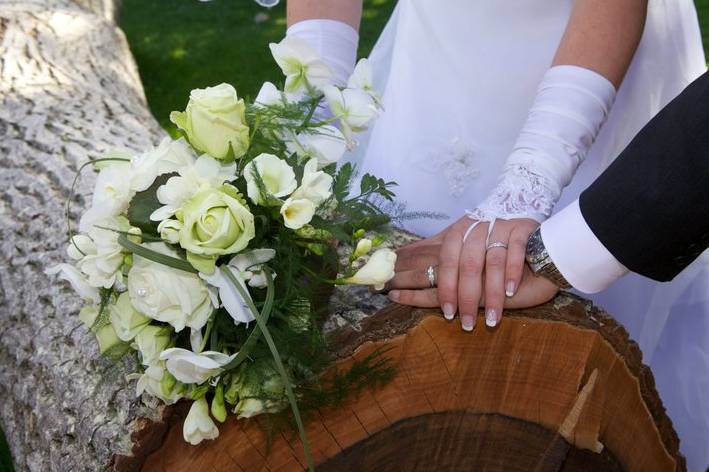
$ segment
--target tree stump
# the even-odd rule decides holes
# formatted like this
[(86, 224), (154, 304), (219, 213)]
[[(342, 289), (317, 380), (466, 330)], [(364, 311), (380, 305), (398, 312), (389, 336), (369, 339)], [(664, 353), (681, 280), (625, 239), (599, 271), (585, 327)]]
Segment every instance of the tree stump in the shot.
[[(603, 470), (673, 471), (686, 469), (678, 448), (678, 440), (655, 389), (652, 374), (642, 363), (639, 348), (613, 319), (579, 297), (562, 294), (552, 302), (534, 309), (506, 312), (500, 327), (488, 330), (480, 319), (473, 334), (463, 333), (456, 324), (445, 321), (440, 313), (393, 305), (362, 321), (356, 329), (345, 329), (334, 333), (339, 361), (332, 369), (340, 369), (382, 347), (397, 368), (394, 380), (384, 387), (347, 400), (342, 406), (310, 416), (306, 427), (318, 470), (325, 472), (365, 471), (594, 471)], [(182, 439), (183, 408), (177, 407), (164, 419), (170, 428), (161, 447), (149, 456), (144, 471), (210, 471), (214, 470), (263, 471), (304, 470), (305, 460), (297, 434), (278, 434), (270, 444), (258, 420), (226, 420), (218, 440), (189, 447)]]

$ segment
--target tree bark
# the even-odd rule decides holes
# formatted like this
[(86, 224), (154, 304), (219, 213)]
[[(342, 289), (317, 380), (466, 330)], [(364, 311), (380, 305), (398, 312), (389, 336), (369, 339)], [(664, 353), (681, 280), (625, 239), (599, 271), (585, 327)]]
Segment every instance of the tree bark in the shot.
[[(0, 0), (0, 267), (0, 418), (18, 470), (101, 470), (115, 453), (130, 453), (132, 444), (129, 434), (138, 416), (155, 417), (156, 413), (136, 400), (133, 385), (122, 378), (131, 367), (125, 364), (115, 367), (98, 357), (95, 341), (76, 317), (81, 302), (68, 286), (44, 275), (44, 269), (65, 259), (66, 237), (65, 205), (77, 166), (109, 149), (122, 148), (137, 151), (156, 143), (164, 133), (149, 112), (137, 70), (122, 32), (113, 21), (115, 6), (113, 0), (44, 0), (24, 1)], [(79, 186), (71, 217), (75, 220), (85, 205), (93, 183), (92, 173), (87, 171)]]

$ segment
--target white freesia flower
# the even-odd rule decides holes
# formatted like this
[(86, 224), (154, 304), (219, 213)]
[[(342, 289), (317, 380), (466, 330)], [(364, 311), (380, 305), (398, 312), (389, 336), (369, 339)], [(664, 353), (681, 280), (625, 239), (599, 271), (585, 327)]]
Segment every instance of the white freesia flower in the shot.
[(166, 326), (159, 326), (152, 325), (146, 326), (135, 335), (134, 340), (135, 346), (141, 355), (142, 364), (148, 366), (153, 364), (158, 361), (161, 352), (165, 350), (172, 342), (172, 336), (171, 329)]
[(371, 64), (367, 58), (362, 58), (357, 63), (352, 74), (349, 79), (347, 84), (347, 88), (355, 89), (359, 89), (367, 93), (373, 100), (377, 106), (381, 107), (381, 103), (380, 96), (373, 87), (372, 80), (372, 76), (373, 76)]
[(366, 130), (368, 125), (378, 114), (376, 106), (370, 95), (360, 89), (346, 89), (342, 90), (333, 86), (327, 86), (323, 91), (334, 116), (339, 119), (342, 130), (350, 148), (353, 146), (352, 133)]
[(173, 388), (167, 395), (163, 392), (162, 383), (164, 375), (170, 375), (160, 363), (154, 363), (146, 368), (145, 372), (139, 377), (136, 386), (136, 396), (140, 396), (145, 392), (154, 397), (158, 398), (168, 405), (176, 403), (181, 397)]
[(339, 129), (333, 126), (325, 125), (308, 132), (301, 133), (293, 139), (287, 141), (287, 147), (289, 151), (297, 153), (302, 159), (311, 158), (316, 158), (320, 168), (338, 162), (343, 156), (346, 150), (346, 141), (345, 137)]
[[(177, 333), (186, 327), (201, 329), (206, 323), (214, 307), (211, 301), (207, 287), (197, 275), (163, 265), (135, 255), (133, 259), (133, 265), (128, 275), (128, 291), (133, 306), (143, 314), (155, 320), (170, 323)], [(143, 245), (153, 250), (174, 257), (178, 255), (163, 243), (147, 243)]]
[(79, 228), (82, 233), (88, 232), (95, 223), (118, 216), (127, 210), (130, 202), (135, 193), (131, 188), (132, 170), (129, 163), (117, 161), (111, 163), (100, 171), (96, 179), (91, 206), (80, 219)]
[(362, 267), (351, 277), (344, 279), (344, 282), (348, 284), (373, 285), (376, 290), (381, 290), (387, 282), (393, 278), (395, 274), (394, 269), (397, 257), (396, 253), (390, 249), (383, 248), (374, 252), (370, 257), (366, 264)]
[(284, 197), (291, 194), (296, 188), (297, 183), (293, 169), (283, 160), (272, 154), (262, 153), (246, 165), (244, 169), (244, 176), (247, 182), (247, 192), (250, 199), (255, 203), (263, 206), (266, 202), (262, 197), (254, 171), (254, 169), (258, 172), (264, 185), (266, 191), (274, 197)]
[(372, 241), (367, 238), (363, 238), (358, 241), (355, 251), (353, 253), (352, 258), (355, 259), (362, 256), (368, 254), (372, 247)]
[(296, 230), (301, 228), (310, 222), (315, 214), (316, 206), (311, 200), (303, 198), (297, 199), (290, 198), (285, 201), (280, 210), (280, 212), (284, 220), (284, 225), (288, 228)]
[[(237, 269), (243, 279), (248, 281), (249, 286), (256, 288), (265, 288), (267, 284), (266, 276), (263, 270), (263, 265), (267, 262), (274, 258), (276, 254), (275, 250), (268, 248), (261, 248), (241, 253), (232, 258), (227, 266)], [(272, 277), (275, 278), (275, 273)]]
[[(246, 301), (238, 290), (233, 285), (230, 279), (222, 273), (221, 269), (217, 269), (211, 274), (207, 274), (200, 272), (200, 277), (218, 290), (221, 304), (233, 319), (235, 324), (244, 323), (248, 323), (254, 320), (254, 316)], [(241, 272), (232, 268), (227, 266), (246, 294), (250, 293), (246, 287), (244, 278)]]
[(134, 191), (143, 191), (149, 188), (153, 183), (157, 177), (163, 174), (177, 172), (179, 169), (193, 165), (197, 158), (195, 153), (183, 137), (176, 140), (166, 137), (161, 142), (158, 147), (151, 150), (140, 155), (134, 156), (131, 163), (132, 169), (132, 175), (131, 186)]
[(301, 93), (305, 92), (312, 93), (314, 89), (321, 89), (328, 84), (332, 76), (332, 71), (313, 49), (302, 39), (290, 36), (286, 36), (280, 43), (271, 43), (269, 47), (275, 60), (286, 77), (284, 90), (289, 93)]
[(179, 241), (179, 233), (183, 226), (183, 223), (177, 220), (169, 219), (164, 219), (158, 226), (158, 231), (161, 238), (169, 243), (173, 244), (177, 244)]
[(198, 354), (188, 350), (180, 348), (171, 348), (165, 350), (160, 354), (159, 359), (166, 361), (166, 369), (179, 381), (188, 384), (202, 384), (210, 378), (220, 374), (223, 367), (235, 358), (236, 354), (230, 356), (216, 351), (205, 351)]
[(74, 290), (82, 299), (92, 301), (95, 303), (99, 303), (101, 299), (98, 289), (90, 285), (89, 284), (86, 278), (77, 268), (70, 264), (64, 263), (60, 263), (45, 270), (45, 274), (50, 275), (54, 275), (59, 274), (60, 279), (68, 281)]
[(245, 113), (245, 105), (243, 99), (239, 99), (233, 86), (223, 83), (216, 86), (203, 89), (195, 89), (191, 91), (189, 101), (184, 112), (172, 112), (169, 119), (186, 134), (193, 147), (218, 159), (224, 159), (228, 157), (231, 148), (235, 158), (239, 158), (245, 154), (249, 146), (249, 129), (246, 124)]
[(123, 341), (130, 341), (144, 328), (152, 321), (147, 317), (141, 314), (132, 306), (129, 296), (127, 292), (123, 292), (117, 299), (116, 302), (108, 307), (109, 319), (115, 330), (118, 337)]
[(333, 177), (325, 172), (317, 170), (318, 162), (316, 159), (311, 159), (304, 167), (304, 172), (300, 187), (292, 195), (292, 199), (306, 199), (312, 201), (316, 206), (329, 198), (332, 194)]
[(264, 82), (264, 83), (258, 93), (254, 103), (255, 105), (268, 106), (283, 105), (289, 102), (293, 102), (297, 100), (297, 97), (292, 94), (281, 91), (271, 82)]
[(149, 216), (152, 221), (161, 221), (172, 216), (194, 195), (205, 190), (219, 187), (225, 182), (235, 180), (236, 162), (226, 164), (205, 154), (201, 156), (191, 165), (178, 169), (179, 176), (173, 176), (163, 185), (159, 187), (156, 194), (159, 201), (164, 205), (156, 210)]
[(95, 287), (110, 288), (117, 284), (122, 284), (122, 274), (121, 270), (124, 260), (123, 249), (118, 242), (118, 232), (110, 230), (127, 231), (131, 228), (127, 219), (123, 217), (118, 217), (105, 220), (90, 228), (87, 235), (75, 235), (67, 248), (67, 254), (76, 261), (77, 268), (86, 275), (88, 284)]
[(209, 408), (205, 397), (204, 396), (199, 399), (194, 401), (184, 422), (183, 427), (183, 434), (184, 440), (192, 445), (196, 445), (200, 443), (205, 439), (210, 440), (217, 438), (219, 435), (219, 431), (216, 425), (209, 415)]

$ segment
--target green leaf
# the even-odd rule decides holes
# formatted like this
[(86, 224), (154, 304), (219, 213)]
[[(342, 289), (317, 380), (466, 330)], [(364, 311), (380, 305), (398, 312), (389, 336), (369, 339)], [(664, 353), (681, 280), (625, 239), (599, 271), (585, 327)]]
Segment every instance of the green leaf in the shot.
[(118, 235), (118, 243), (130, 252), (146, 259), (177, 269), (196, 274), (198, 272), (189, 262), (154, 251), (146, 247), (131, 241), (124, 235)]
[(333, 188), (333, 194), (338, 201), (343, 201), (349, 194), (351, 182), (354, 172), (354, 166), (350, 163), (345, 163), (340, 169), (334, 179)]
[(158, 234), (157, 228), (158, 222), (150, 220), (150, 215), (157, 209), (164, 205), (158, 201), (156, 193), (159, 187), (166, 183), (168, 179), (177, 174), (171, 173), (158, 176), (152, 185), (144, 191), (136, 193), (130, 203), (127, 214), (129, 221), (131, 225), (139, 228), (144, 232), (150, 234)]

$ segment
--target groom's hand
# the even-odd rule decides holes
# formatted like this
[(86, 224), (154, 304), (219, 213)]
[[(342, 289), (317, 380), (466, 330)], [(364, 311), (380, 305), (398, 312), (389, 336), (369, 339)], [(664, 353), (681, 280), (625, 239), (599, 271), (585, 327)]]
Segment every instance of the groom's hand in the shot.
[[(396, 265), (396, 276), (387, 284), (390, 299), (398, 303), (420, 307), (440, 307), (441, 303), (437, 288), (431, 288), (425, 270), (430, 266), (437, 266), (441, 248), (440, 237), (424, 240), (400, 249)], [(558, 287), (545, 278), (535, 276), (525, 264), (523, 270), (519, 287), (514, 296), (504, 298), (504, 308), (509, 309), (524, 308), (542, 304), (552, 299), (559, 291)], [(483, 284), (479, 306), (486, 306), (484, 295), (487, 291)]]

